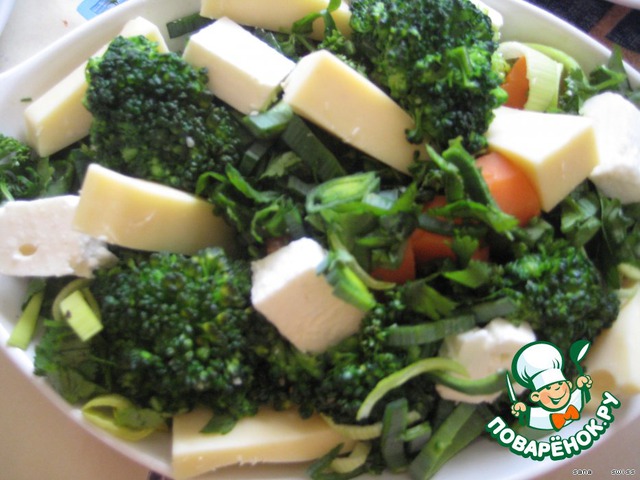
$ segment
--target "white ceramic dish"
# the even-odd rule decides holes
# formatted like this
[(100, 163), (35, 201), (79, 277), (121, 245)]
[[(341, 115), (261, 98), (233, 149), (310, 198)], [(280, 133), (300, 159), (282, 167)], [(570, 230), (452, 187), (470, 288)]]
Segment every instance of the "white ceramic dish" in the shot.
[(636, 9), (640, 9), (640, 0), (607, 0), (613, 3), (631, 8)]
[[(24, 98), (35, 98), (94, 52), (116, 34), (128, 19), (141, 15), (163, 28), (166, 22), (198, 10), (199, 0), (131, 0), (118, 8), (110, 10), (87, 24), (79, 27), (26, 62), (0, 75), (0, 132), (23, 138), (22, 112), (25, 107)], [(33, 376), (33, 352), (5, 348), (6, 341), (17, 316), (24, 285), (20, 280), (0, 276), (0, 348), (15, 366), (31, 379), (42, 394), (68, 415), (70, 421), (80, 423), (109, 447), (150, 469), (170, 476), (170, 436), (160, 434), (136, 444), (122, 442), (84, 423), (77, 410), (67, 404), (41, 379)], [(549, 14), (520, 0), (484, 0), (504, 15), (503, 38), (542, 42), (560, 47), (573, 56), (588, 70), (604, 62), (609, 54), (607, 50), (586, 35)], [(441, 470), (436, 478), (470, 478), (476, 472), (482, 472), (482, 476), (496, 480), (533, 478), (558, 468), (563, 462), (534, 462), (522, 459), (488, 440), (481, 440), (463, 452)], [(277, 466), (248, 469), (232, 469), (225, 472), (225, 478), (303, 478), (304, 466)], [(632, 398), (625, 402), (608, 434), (600, 442), (615, 442), (615, 430), (633, 424), (640, 427), (640, 398)], [(640, 73), (629, 70), (633, 85), (640, 85)], [(184, 39), (178, 39), (170, 42), (172, 48), (179, 49), (184, 45)]]
[(0, 0), (0, 36), (10, 16), (14, 6), (16, 0)]

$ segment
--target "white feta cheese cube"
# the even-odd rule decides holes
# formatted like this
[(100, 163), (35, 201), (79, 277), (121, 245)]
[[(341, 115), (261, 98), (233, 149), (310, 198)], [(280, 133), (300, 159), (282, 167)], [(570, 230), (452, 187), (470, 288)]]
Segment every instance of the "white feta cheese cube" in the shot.
[[(520, 348), (536, 339), (535, 335), (529, 324), (525, 322), (517, 326), (503, 318), (496, 318), (490, 322), (483, 328), (475, 328), (464, 333), (447, 337), (442, 344), (440, 355), (458, 361), (466, 368), (470, 378), (477, 379), (485, 377), (501, 370), (508, 371), (511, 367), (513, 357)], [(500, 392), (484, 395), (468, 395), (438, 384), (436, 388), (441, 397), (449, 400), (472, 403), (491, 402), (499, 396)], [(519, 386), (514, 386), (517, 393), (521, 393), (523, 389)]]
[(280, 84), (293, 68), (295, 63), (256, 37), (229, 18), (223, 17), (191, 36), (183, 55), (184, 59), (190, 64), (200, 68), (208, 68), (209, 88), (216, 96), (242, 113), (248, 114), (262, 110), (268, 106), (280, 90)]
[(328, 254), (315, 240), (307, 238), (297, 240), (259, 260), (252, 263), (252, 282), (251, 299), (255, 308), (277, 327), (281, 334), (289, 340), (299, 349), (306, 352), (321, 352), (357, 331), (364, 313), (352, 305), (335, 296), (330, 285), (323, 276), (317, 273), (318, 267)]
[(75, 230), (71, 224), (80, 198), (73, 195), (55, 197), (26, 201), (14, 201), (5, 203), (0, 209), (0, 231), (5, 232), (0, 239), (0, 273), (15, 276), (57, 276), (74, 275), (82, 277), (91, 277), (94, 270), (116, 259), (103, 242)]
[(623, 203), (632, 203), (640, 201), (640, 111), (628, 100), (619, 94), (611, 92), (605, 92), (587, 100), (581, 109), (581, 115), (593, 119), (597, 147), (599, 155), (599, 163), (592, 171), (589, 177), (600, 190), (607, 195), (618, 199)]

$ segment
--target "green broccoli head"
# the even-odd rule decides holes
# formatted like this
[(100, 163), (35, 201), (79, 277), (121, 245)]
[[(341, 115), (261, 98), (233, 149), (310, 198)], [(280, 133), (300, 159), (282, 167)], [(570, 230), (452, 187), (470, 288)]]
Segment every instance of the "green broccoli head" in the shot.
[(88, 89), (84, 103), (94, 118), (90, 131), (91, 147), (96, 162), (125, 174), (154, 181), (193, 193), (198, 177), (204, 172), (213, 171), (222, 172), (226, 164), (238, 161), (243, 151), (241, 146), (248, 137), (240, 123), (236, 121), (228, 107), (216, 100), (207, 87), (208, 79), (206, 70), (193, 68), (179, 54), (158, 52), (156, 44), (142, 36), (129, 38), (116, 37), (103, 56), (91, 59), (87, 68)]
[(488, 17), (467, 0), (420, 0), (416, 2), (399, 2), (392, 0), (359, 0), (352, 2), (351, 25), (353, 29), (352, 41), (370, 66), (370, 77), (388, 89), (390, 94), (416, 121), (415, 129), (408, 134), (414, 142), (427, 141), (443, 149), (453, 138), (462, 137), (466, 148), (474, 152), (486, 145), (484, 135), (492, 118), (492, 111), (506, 100), (506, 94), (500, 87), (502, 77), (492, 69), (492, 57), (497, 47), (492, 26)]
[[(408, 308), (402, 299), (403, 293), (401, 289), (393, 289), (384, 294), (380, 301), (364, 318), (359, 332), (326, 351), (322, 356), (324, 372), (313, 393), (316, 410), (329, 416), (338, 423), (352, 424), (356, 423), (356, 415), (363, 401), (381, 380), (417, 360), (421, 353), (402, 347), (391, 346), (387, 340), (391, 329), (398, 324), (419, 321), (420, 316)], [(399, 398), (407, 398), (411, 409), (427, 416), (434, 406), (437, 398), (433, 382), (423, 377), (419, 377), (392, 391), (385, 397), (385, 401), (376, 406), (369, 417), (369, 421), (381, 421), (386, 403)]]
[(250, 302), (251, 273), (248, 262), (229, 259), (221, 249), (210, 248), (191, 256), (163, 253), (132, 255), (111, 269), (99, 271), (91, 288), (101, 302), (103, 329), (99, 339), (105, 346), (105, 361), (113, 366), (111, 374), (113, 390), (140, 404), (167, 413), (186, 411), (198, 404), (204, 404), (216, 411), (238, 418), (255, 413), (258, 404), (252, 392), (255, 379), (257, 357), (249, 346), (249, 335), (256, 320)]
[(44, 176), (47, 172), (43, 172), (39, 170), (40, 162), (33, 156), (30, 147), (15, 138), (10, 137), (0, 134), (0, 202), (3, 200), (26, 199), (37, 197), (41, 192), (43, 188)]
[(610, 326), (617, 316), (620, 306), (618, 298), (614, 291), (607, 288), (601, 274), (582, 248), (575, 247), (566, 242), (556, 241), (547, 247), (543, 246), (539, 250), (528, 253), (505, 265), (502, 278), (498, 280), (498, 292), (513, 299), (518, 308), (509, 316), (515, 320), (529, 322), (539, 338), (553, 343), (566, 352), (572, 343), (579, 339), (594, 339), (601, 329)]
[(77, 188), (77, 168), (82, 164), (82, 160), (79, 156), (79, 150), (73, 152), (67, 157), (63, 154), (50, 157), (39, 157), (30, 146), (15, 138), (0, 134), (0, 202), (8, 200), (26, 200), (50, 196), (63, 195)]

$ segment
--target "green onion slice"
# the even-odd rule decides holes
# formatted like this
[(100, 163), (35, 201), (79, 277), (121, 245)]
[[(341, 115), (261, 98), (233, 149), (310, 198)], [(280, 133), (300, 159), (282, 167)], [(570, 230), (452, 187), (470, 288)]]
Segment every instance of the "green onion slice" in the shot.
[(77, 290), (72, 293), (60, 301), (60, 309), (64, 319), (79, 337), (83, 341), (87, 341), (101, 331), (103, 327), (99, 315), (97, 315), (89, 302), (85, 297), (82, 290)]
[(344, 474), (353, 472), (364, 465), (371, 450), (372, 445), (368, 442), (357, 442), (348, 456), (344, 457), (338, 457), (332, 460), (330, 467), (335, 473)]
[(37, 325), (44, 296), (44, 291), (39, 291), (31, 296), (21, 314), (7, 341), (7, 345), (25, 350), (29, 346)]
[(361, 405), (356, 415), (356, 420), (360, 421), (367, 418), (378, 401), (390, 391), (401, 386), (412, 379), (423, 374), (436, 371), (449, 371), (463, 375), (467, 374), (466, 369), (459, 363), (451, 359), (440, 357), (432, 357), (417, 361), (402, 369), (395, 372), (379, 381), (373, 389), (367, 396)]
[(441, 340), (447, 336), (464, 332), (476, 326), (476, 319), (473, 314), (459, 316), (416, 325), (405, 325), (392, 327), (387, 341), (389, 345), (405, 347), (409, 346), (426, 344)]
[(95, 398), (86, 403), (82, 408), (83, 417), (88, 421), (98, 427), (118, 437), (128, 441), (137, 441), (146, 437), (155, 431), (157, 427), (150, 427), (137, 429), (122, 425), (118, 421), (118, 416), (122, 412), (137, 408), (126, 398), (116, 394), (107, 394)]
[(547, 56), (553, 60), (563, 65), (567, 73), (573, 70), (582, 70), (582, 68), (576, 60), (565, 52), (556, 48), (546, 45), (535, 43), (526, 43), (527, 46), (532, 48)]
[(54, 299), (52, 305), (52, 316), (54, 320), (59, 321), (63, 321), (64, 319), (63, 313), (60, 307), (61, 300), (63, 300), (74, 292), (78, 290), (82, 290), (88, 287), (91, 282), (91, 280), (81, 278), (73, 280), (64, 286), (58, 293)]
[[(329, 416), (321, 414), (321, 416), (333, 430), (337, 432), (342, 436), (353, 440), (362, 441), (372, 440), (378, 438), (382, 435), (383, 426), (382, 422), (378, 422), (366, 425), (352, 424), (345, 424), (337, 423)], [(407, 423), (410, 425), (420, 420), (421, 418), (420, 414), (415, 411), (410, 411), (407, 415)]]
[(434, 372), (429, 374), (434, 380), (437, 383), (468, 395), (482, 395), (495, 393), (504, 390), (505, 386), (504, 377), (504, 371), (500, 370), (481, 378), (475, 379), (462, 377), (445, 372)]
[(200, 13), (195, 13), (170, 21), (166, 25), (169, 38), (172, 39), (185, 35), (190, 34), (212, 23), (212, 19), (200, 16)]
[(520, 42), (512, 41), (500, 43), (498, 52), (502, 54), (506, 61), (513, 60), (523, 56), (526, 58), (527, 70), (527, 77), (529, 81), (529, 92), (528, 99), (524, 106), (525, 110), (539, 111), (543, 112), (555, 109), (557, 107), (561, 83), (561, 78), (563, 70), (563, 65), (546, 55), (540, 51)]
[(409, 462), (405, 453), (405, 448), (403, 436), (408, 424), (408, 402), (406, 398), (401, 398), (387, 404), (384, 414), (381, 441), (381, 451), (387, 467), (393, 472), (399, 472), (406, 468)]
[(485, 412), (485, 407), (466, 403), (460, 403), (454, 408), (410, 465), (409, 470), (411, 478), (418, 479), (430, 478), (454, 455), (463, 449), (483, 432), (486, 424), (490, 418)]

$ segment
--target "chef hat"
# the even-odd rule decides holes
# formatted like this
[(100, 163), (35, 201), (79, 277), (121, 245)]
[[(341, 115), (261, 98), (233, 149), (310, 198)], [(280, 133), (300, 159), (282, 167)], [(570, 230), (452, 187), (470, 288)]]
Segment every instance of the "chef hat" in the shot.
[(560, 351), (552, 344), (545, 342), (534, 342), (526, 345), (519, 350), (513, 358), (512, 369), (512, 373), (515, 379), (522, 385), (533, 391), (537, 391), (546, 386), (554, 383), (567, 381), (562, 371), (564, 360)]

